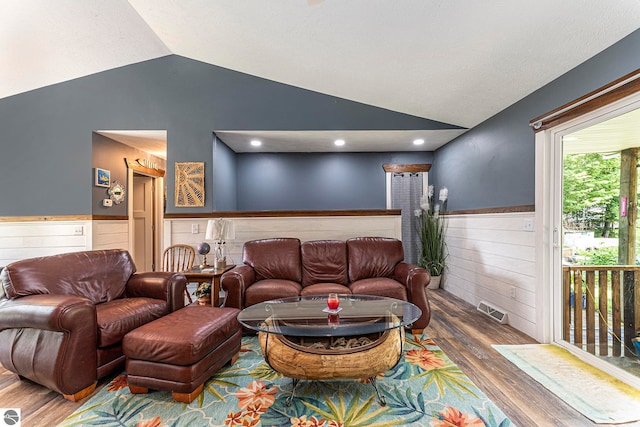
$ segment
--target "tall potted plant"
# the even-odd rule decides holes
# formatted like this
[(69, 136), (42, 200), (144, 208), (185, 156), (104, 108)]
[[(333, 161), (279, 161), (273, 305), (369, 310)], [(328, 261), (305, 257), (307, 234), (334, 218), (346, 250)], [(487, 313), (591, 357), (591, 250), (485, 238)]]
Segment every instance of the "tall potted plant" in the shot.
[(444, 188), (440, 190), (438, 200), (434, 201), (434, 188), (431, 184), (428, 188), (428, 193), (421, 198), (421, 209), (419, 212), (418, 231), (420, 244), (419, 250), (418, 265), (428, 270), (431, 276), (431, 281), (427, 288), (432, 289), (437, 289), (440, 283), (441, 277), (446, 268), (446, 259), (448, 255), (445, 240), (445, 236), (446, 226), (444, 213), (446, 209), (446, 204), (448, 196), (448, 189)]

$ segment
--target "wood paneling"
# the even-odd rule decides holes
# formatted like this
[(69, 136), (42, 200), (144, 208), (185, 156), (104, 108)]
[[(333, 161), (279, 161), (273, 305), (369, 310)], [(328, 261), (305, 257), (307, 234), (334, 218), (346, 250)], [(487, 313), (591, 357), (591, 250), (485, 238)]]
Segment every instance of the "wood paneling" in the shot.
[(581, 116), (636, 93), (640, 91), (640, 68), (575, 100), (561, 106), (530, 121), (530, 125), (536, 133), (537, 132), (552, 128), (573, 119)]
[(0, 222), (0, 267), (18, 260), (62, 253), (96, 249), (107, 249), (114, 248), (128, 249), (128, 222), (118, 219), (89, 221), (66, 221), (58, 217), (54, 217), (50, 220), (44, 221), (31, 220), (24, 222)]
[(488, 208), (484, 208), (461, 210), (453, 210), (447, 211), (447, 215), (457, 215), (480, 214), (505, 213), (526, 212), (535, 212), (535, 205), (522, 205), (518, 206), (494, 207)]
[[(242, 247), (245, 241), (265, 238), (280, 237), (295, 237), (303, 241), (323, 239), (334, 239), (343, 240), (351, 237), (370, 236), (401, 238), (401, 218), (399, 214), (395, 216), (387, 215), (375, 216), (297, 217), (227, 217), (231, 220), (235, 236), (227, 242), (227, 249), (236, 264), (242, 262)], [(201, 217), (190, 219), (165, 219), (164, 230), (165, 228), (164, 246), (180, 243), (187, 244), (195, 247), (200, 243), (204, 241), (207, 219)], [(192, 233), (192, 227), (195, 223), (198, 227), (198, 233)], [(201, 256), (197, 255), (196, 263), (200, 262)]]
[[(528, 219), (533, 220), (532, 213), (509, 213), (507, 214), (461, 215), (448, 217), (448, 226), (446, 237), (449, 254), (447, 262), (448, 267), (441, 286), (445, 289), (475, 306), (483, 299), (509, 312), (509, 324), (531, 336), (535, 336), (536, 312), (535, 247), (535, 232), (523, 231), (523, 220)], [(515, 287), (515, 298), (511, 297), (511, 287)]]
[(305, 210), (273, 211), (221, 211), (204, 214), (200, 213), (185, 214), (171, 213), (165, 214), (165, 219), (205, 218), (256, 218), (270, 217), (277, 218), (300, 217), (326, 217), (349, 216), (380, 216), (389, 215), (391, 216), (400, 215), (400, 209), (386, 209), (384, 210)]
[(129, 242), (128, 221), (112, 220), (100, 220), (98, 221), (93, 221), (93, 234), (92, 249), (111, 249), (115, 248), (120, 249), (128, 249)]
[(59, 215), (57, 216), (4, 216), (0, 217), (0, 222), (11, 222), (15, 223), (20, 222), (61, 221), (77, 221), (100, 220), (104, 219), (111, 220), (128, 220), (128, 216), (98, 215)]
[(95, 221), (101, 220), (116, 221), (126, 221), (128, 220), (128, 216), (124, 215), (115, 215), (117, 216), (111, 215), (93, 215), (92, 214), (91, 219)]
[(85, 250), (90, 247), (91, 221), (64, 221), (56, 219), (56, 220), (20, 222), (0, 222), (0, 266), (6, 265), (12, 262), (23, 259), (69, 252)]
[[(144, 175), (158, 177), (165, 177), (165, 170), (161, 169), (156, 169), (147, 167), (142, 165), (138, 160), (130, 159), (125, 159), (125, 162), (128, 168), (136, 172), (140, 173)], [(142, 159), (142, 161), (146, 161), (146, 159)]]
[(91, 219), (91, 215), (60, 215), (58, 216), (0, 216), (0, 222), (27, 222), (50, 221), (80, 221), (87, 220)]
[(388, 173), (404, 173), (402, 172), (410, 173), (427, 172), (431, 169), (431, 164), (383, 164), (383, 170)]

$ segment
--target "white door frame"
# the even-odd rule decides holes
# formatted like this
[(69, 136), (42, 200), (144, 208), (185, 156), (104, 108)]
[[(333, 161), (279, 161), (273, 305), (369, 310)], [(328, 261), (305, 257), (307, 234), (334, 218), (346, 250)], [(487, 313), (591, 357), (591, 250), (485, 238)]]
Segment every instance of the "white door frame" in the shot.
[(536, 147), (535, 202), (535, 229), (543, 231), (536, 236), (537, 282), (536, 296), (537, 300), (536, 339), (543, 343), (553, 342), (564, 347), (592, 365), (640, 389), (640, 378), (619, 369), (593, 355), (582, 351), (562, 340), (562, 276), (561, 261), (562, 227), (561, 217), (562, 207), (562, 137), (566, 135), (633, 110), (640, 108), (640, 92), (639, 92), (549, 129), (536, 133), (535, 140)]

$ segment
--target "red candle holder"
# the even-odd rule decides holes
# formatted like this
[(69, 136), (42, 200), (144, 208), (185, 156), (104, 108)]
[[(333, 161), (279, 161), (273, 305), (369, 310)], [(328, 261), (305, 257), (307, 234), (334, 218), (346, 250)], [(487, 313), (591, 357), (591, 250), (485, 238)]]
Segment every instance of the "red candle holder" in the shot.
[(336, 311), (339, 307), (340, 301), (337, 293), (330, 293), (327, 300), (327, 305), (328, 309), (332, 311)]

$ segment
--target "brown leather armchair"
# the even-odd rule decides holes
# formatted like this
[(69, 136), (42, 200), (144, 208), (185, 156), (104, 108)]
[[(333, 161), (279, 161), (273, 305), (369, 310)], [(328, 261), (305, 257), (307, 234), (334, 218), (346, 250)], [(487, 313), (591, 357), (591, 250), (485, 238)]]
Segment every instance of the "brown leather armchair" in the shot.
[(302, 242), (295, 238), (277, 238), (257, 240), (246, 242), (243, 247), (243, 264), (222, 275), (221, 286), (227, 293), (226, 306), (241, 309), (267, 300), (304, 295), (325, 295), (329, 293), (376, 295), (410, 301), (422, 310), (422, 316), (412, 325), (416, 334), (428, 326), (431, 313), (426, 291), (430, 278), (428, 271), (417, 266), (403, 262), (404, 256), (402, 242), (396, 239), (379, 237), (360, 237), (346, 240), (321, 240)]
[(65, 398), (75, 401), (93, 393), (98, 379), (124, 367), (125, 358), (122, 349), (122, 339), (126, 333), (142, 325), (183, 307), (186, 279), (182, 274), (159, 272), (135, 273), (135, 266), (129, 252), (122, 250), (98, 250), (64, 254), (18, 261), (6, 266), (0, 276), (0, 362), (6, 369), (63, 394)]

